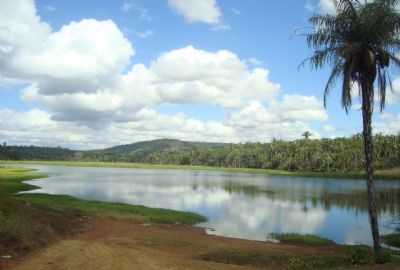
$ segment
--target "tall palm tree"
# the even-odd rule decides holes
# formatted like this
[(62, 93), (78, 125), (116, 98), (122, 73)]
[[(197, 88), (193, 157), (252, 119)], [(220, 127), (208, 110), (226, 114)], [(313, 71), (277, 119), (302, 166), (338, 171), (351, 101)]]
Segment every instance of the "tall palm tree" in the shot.
[(373, 177), (373, 147), (371, 123), (374, 105), (374, 95), (377, 90), (381, 112), (384, 108), (385, 104), (386, 89), (392, 87), (388, 68), (392, 65), (400, 67), (400, 60), (395, 54), (400, 50), (400, 15), (396, 8), (400, 1), (396, 0), (334, 0), (336, 7), (336, 14), (319, 14), (312, 16), (309, 20), (313, 27), (313, 32), (306, 34), (308, 46), (314, 50), (314, 54), (308, 59), (314, 69), (319, 69), (328, 63), (332, 68), (324, 93), (324, 103), (326, 107), (328, 94), (339, 78), (342, 82), (342, 106), (348, 112), (352, 104), (352, 96), (357, 89), (362, 105), (363, 129), (363, 139), (365, 159), (365, 167), (367, 178), (368, 204), (370, 222), (376, 258), (378, 262), (381, 258), (381, 250), (377, 211), (375, 187)]

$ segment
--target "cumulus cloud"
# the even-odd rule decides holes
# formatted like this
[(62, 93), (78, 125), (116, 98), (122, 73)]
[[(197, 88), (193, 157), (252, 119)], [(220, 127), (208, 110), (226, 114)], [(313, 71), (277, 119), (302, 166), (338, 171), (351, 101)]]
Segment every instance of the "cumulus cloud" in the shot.
[(8, 144), (41, 145), (71, 147), (75, 149), (93, 149), (109, 147), (109, 146), (121, 144), (121, 142), (130, 142), (154, 139), (166, 138), (187, 139), (189, 135), (193, 140), (210, 141), (235, 141), (233, 129), (219, 122), (213, 121), (201, 121), (189, 118), (181, 113), (169, 116), (160, 114), (153, 110), (149, 109), (142, 109), (132, 118), (130, 122), (115, 122), (109, 125), (101, 127), (101, 130), (82, 125), (77, 122), (72, 122), (58, 121), (53, 119), (51, 114), (45, 111), (37, 109), (21, 112), (8, 109), (0, 109), (0, 138), (8, 142)]
[(325, 13), (334, 14), (336, 11), (336, 7), (335, 0), (320, 0), (319, 3), (319, 7), (321, 11)]
[[(327, 120), (328, 116), (321, 103), (314, 97), (309, 97), (297, 95), (285, 95), (281, 101), (274, 101), (267, 108), (260, 101), (253, 101), (247, 106), (238, 111), (232, 113), (228, 121), (229, 125), (234, 126), (238, 133), (252, 141), (269, 141), (275, 138), (292, 139), (299, 138), (302, 132), (311, 130), (308, 123), (314, 121), (323, 121)], [(318, 131), (312, 131), (315, 137), (319, 137)]]
[(169, 6), (174, 9), (177, 13), (181, 15), (185, 18), (187, 22), (192, 23), (198, 22), (210, 24), (217, 24), (221, 22), (222, 14), (216, 0), (168, 0)]
[(175, 103), (213, 103), (227, 108), (240, 107), (247, 100), (257, 99), (264, 100), (271, 98), (279, 91), (280, 86), (268, 80), (269, 71), (261, 68), (249, 69), (245, 62), (232, 52), (224, 50), (218, 51), (214, 53), (196, 49), (192, 45), (184, 48), (171, 51), (162, 55), (155, 61), (151, 64), (150, 69), (159, 77), (158, 85), (162, 98), (168, 102)]
[[(168, 137), (191, 140), (233, 142), (256, 141), (267, 141), (273, 138), (290, 139), (297, 138), (306, 130), (310, 130), (310, 123), (326, 121), (327, 116), (319, 100), (314, 97), (295, 95), (279, 95), (281, 91), (280, 85), (269, 80), (269, 70), (263, 67), (261, 61), (241, 59), (236, 53), (227, 50), (207, 51), (190, 46), (164, 52), (147, 65), (140, 63), (130, 64), (135, 50), (113, 21), (88, 19), (69, 23), (55, 31), (38, 17), (33, 0), (5, 0), (0, 3), (0, 85), (12, 84), (25, 85), (21, 100), (39, 105), (41, 109), (19, 112), (3, 108), (0, 117), (1, 137), (12, 142), (22, 144), (55, 144), (80, 148), (94, 148), (142, 140)], [(180, 105), (195, 104), (216, 106), (224, 112), (224, 119), (216, 121), (203, 121), (189, 117), (182, 113), (164, 115), (157, 112), (157, 105), (172, 104)], [(209, 5), (219, 11), (216, 19), (204, 19), (210, 23), (219, 23), (220, 12), (215, 1), (171, 1), (186, 7), (191, 3), (195, 5)]]
[[(68, 25), (62, 27), (60, 31), (51, 33), (41, 44), (32, 49), (29, 43), (26, 44), (12, 55), (8, 57), (5, 64), (7, 69), (11, 71), (13, 75), (22, 76), (30, 80), (34, 80), (38, 82), (40, 90), (43, 94), (68, 93), (75, 92), (91, 92), (96, 90), (100, 87), (111, 85), (115, 82), (116, 77), (126, 66), (129, 62), (129, 58), (133, 55), (133, 49), (131, 45), (112, 21), (98, 21), (91, 19), (78, 22), (73, 22)], [(103, 52), (113, 52), (106, 54)]]
[[(322, 13), (335, 14), (336, 12), (336, 6), (337, 0), (319, 0), (318, 5), (319, 9)], [(306, 5), (306, 8), (310, 8), (313, 9), (312, 4), (310, 4), (309, 1)], [(360, 1), (363, 2), (371, 2), (374, 0), (366, 0), (364, 1)], [(400, 4), (398, 4), (397, 7), (400, 11)]]
[(396, 78), (392, 83), (392, 85), (393, 89), (388, 89), (386, 92), (386, 100), (388, 104), (395, 104), (400, 102), (400, 78)]
[(112, 21), (100, 21), (89, 19), (64, 25), (59, 31), (53, 32), (50, 26), (40, 20), (36, 13), (34, 2), (30, 0), (5, 0), (1, 2), (0, 21), (0, 76), (7, 78), (22, 78), (26, 81), (35, 81), (39, 86), (39, 91), (44, 94), (69, 93), (74, 92), (95, 91), (100, 87), (108, 86), (113, 84), (118, 74), (125, 68), (134, 52), (130, 43)]
[(400, 134), (400, 114), (386, 113), (382, 113), (379, 118), (380, 118), (380, 121), (373, 123), (374, 131), (374, 133), (380, 133), (388, 135), (396, 135)]
[(51, 119), (51, 115), (43, 110), (35, 109), (29, 111), (21, 112), (5, 109), (0, 109), (0, 138), (10, 144), (24, 145), (61, 146), (66, 146), (76, 148), (86, 148), (90, 147), (103, 146), (104, 144), (99, 143), (99, 136), (97, 136), (88, 128), (83, 126), (79, 126), (73, 123), (57, 122)]
[(48, 93), (41, 90), (42, 84), (35, 84), (23, 90), (23, 98), (27, 101), (37, 101), (44, 104), (54, 112), (54, 118), (59, 120), (87, 122), (93, 125), (97, 122), (112, 121), (128, 121), (131, 116), (140, 109), (151, 107), (165, 103), (178, 104), (212, 104), (227, 109), (235, 109), (240, 108), (253, 100), (267, 101), (273, 99), (280, 90), (280, 86), (268, 79), (269, 70), (259, 68), (250, 69), (243, 60), (233, 53), (225, 50), (214, 52), (208, 52), (189, 46), (184, 48), (173, 50), (162, 54), (148, 66), (141, 64), (134, 65), (128, 73), (119, 76), (112, 88), (103, 86), (95, 91), (66, 92), (62, 93), (58, 92)]

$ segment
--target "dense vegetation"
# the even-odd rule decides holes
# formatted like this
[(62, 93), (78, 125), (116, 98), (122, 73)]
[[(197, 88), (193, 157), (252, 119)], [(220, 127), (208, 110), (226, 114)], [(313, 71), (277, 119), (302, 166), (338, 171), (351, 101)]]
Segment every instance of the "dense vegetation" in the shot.
[(57, 160), (61, 161), (74, 159), (77, 152), (72, 150), (67, 149), (58, 147), (54, 148), (50, 147), (23, 146), (8, 146), (5, 144), (0, 145), (0, 159), (3, 160)]
[[(151, 154), (146, 161), (152, 163), (165, 163), (189, 165), (202, 165), (223, 167), (244, 168), (256, 168), (286, 170), (290, 171), (345, 172), (362, 170), (364, 165), (364, 159), (361, 136), (354, 136), (350, 138), (345, 138), (314, 140), (303, 139), (290, 142), (276, 140), (270, 143), (260, 144), (262, 143), (232, 144), (217, 148), (199, 149), (191, 151), (162, 151)], [(389, 169), (394, 168), (400, 165), (400, 136), (388, 136), (378, 135), (374, 137), (375, 145), (375, 169)]]
[[(196, 143), (173, 140), (161, 140), (137, 143), (129, 145), (119, 146), (103, 150), (87, 151), (75, 151), (59, 148), (21, 147), (11, 146), (4, 146), (0, 148), (0, 160), (48, 160), (81, 161), (133, 162), (159, 164), (199, 165), (234, 168), (255, 168), (297, 171), (330, 172), (357, 172), (363, 169), (364, 156), (361, 135), (356, 135), (348, 138), (322, 139), (318, 140), (308, 139), (295, 140), (290, 142), (278, 140), (268, 143), (222, 144)], [(400, 135), (378, 135), (374, 136), (375, 150), (375, 169), (392, 169), (400, 166)]]

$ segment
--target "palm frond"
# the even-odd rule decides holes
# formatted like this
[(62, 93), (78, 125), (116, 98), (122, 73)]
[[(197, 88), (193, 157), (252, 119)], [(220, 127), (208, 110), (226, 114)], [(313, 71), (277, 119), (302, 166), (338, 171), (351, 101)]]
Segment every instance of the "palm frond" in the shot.
[(302, 65), (308, 61), (313, 69), (319, 69), (328, 64), (332, 67), (331, 73), (324, 90), (324, 105), (326, 106), (328, 96), (340, 76), (342, 80), (342, 95), (341, 100), (343, 108), (348, 112), (352, 104), (352, 87), (357, 83), (361, 95), (373, 104), (375, 89), (379, 95), (380, 109), (384, 110), (386, 99), (386, 92), (389, 86), (392, 90), (391, 78), (388, 69), (392, 66), (400, 67), (400, 59), (398, 55), (400, 48), (400, 14), (398, 8), (400, 0), (331, 0), (335, 2), (337, 12), (333, 15), (327, 14), (313, 15), (309, 21), (314, 30), (306, 36), (307, 45), (315, 52), (311, 57), (303, 61)]
[(356, 6), (360, 4), (361, 3), (357, 0), (341, 0), (337, 1), (337, 11), (338, 9), (339, 13), (343, 13), (348, 14), (352, 16), (357, 16), (357, 13)]
[(336, 57), (337, 52), (340, 48), (326, 48), (328, 49), (320, 50), (316, 50), (312, 56), (304, 60), (303, 61), (300, 65), (300, 66), (304, 66), (305, 63), (309, 62), (312, 68), (317, 69), (321, 68), (323, 66), (328, 63), (331, 63)]
[(387, 83), (387, 74), (385, 69), (378, 68), (378, 87), (380, 106), (380, 110), (383, 111), (385, 107)]
[(324, 106), (326, 109), (327, 105), (327, 101), (330, 91), (335, 85), (337, 80), (343, 73), (343, 64), (341, 63), (337, 63), (334, 67), (326, 84), (324, 92)]
[(396, 66), (400, 68), (400, 59), (395, 55), (393, 53), (387, 52), (390, 59), (394, 64)]
[(343, 68), (343, 75), (342, 96), (342, 106), (345, 110), (347, 114), (352, 104), (352, 100), (351, 91), (353, 83), (352, 84), (353, 78), (353, 74), (356, 61), (355, 57), (351, 57), (344, 63)]

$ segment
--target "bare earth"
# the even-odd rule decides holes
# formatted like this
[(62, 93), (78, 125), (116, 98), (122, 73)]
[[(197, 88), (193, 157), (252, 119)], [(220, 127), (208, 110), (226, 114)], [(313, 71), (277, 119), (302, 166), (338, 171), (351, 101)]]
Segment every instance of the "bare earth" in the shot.
[[(265, 252), (267, 254), (315, 255), (326, 254), (333, 254), (342, 252), (339, 247), (304, 247), (225, 238), (206, 235), (203, 230), (189, 226), (177, 225), (149, 225), (129, 220), (99, 218), (91, 220), (87, 230), (70, 239), (62, 240), (25, 258), (20, 262), (15, 262), (4, 268), (19, 270), (74, 270), (78, 269), (87, 270), (124, 270), (183, 269), (197, 269), (201, 270), (212, 269), (255, 269), (254, 267), (223, 264), (201, 260), (200, 256), (213, 251), (228, 250)], [(390, 266), (371, 268), (360, 268), (363, 269), (396, 269)]]

